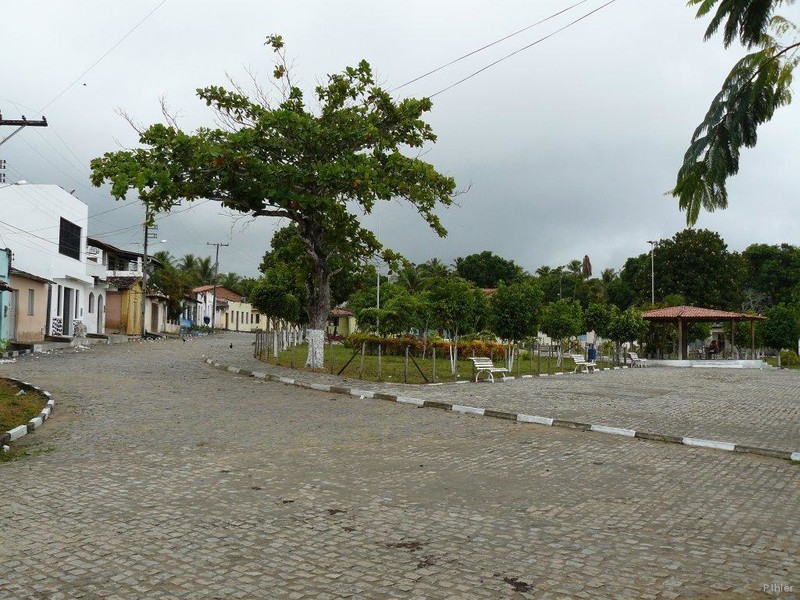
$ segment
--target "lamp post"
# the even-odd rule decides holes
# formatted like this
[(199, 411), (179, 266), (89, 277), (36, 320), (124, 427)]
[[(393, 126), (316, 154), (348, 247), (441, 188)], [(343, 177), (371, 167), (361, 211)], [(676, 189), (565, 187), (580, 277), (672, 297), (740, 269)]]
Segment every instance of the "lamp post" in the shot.
[(651, 258), (651, 304), (655, 305), (654, 276), (654, 249), (659, 245), (659, 241), (649, 240), (646, 242), (651, 245), (651, 252), (650, 250)]

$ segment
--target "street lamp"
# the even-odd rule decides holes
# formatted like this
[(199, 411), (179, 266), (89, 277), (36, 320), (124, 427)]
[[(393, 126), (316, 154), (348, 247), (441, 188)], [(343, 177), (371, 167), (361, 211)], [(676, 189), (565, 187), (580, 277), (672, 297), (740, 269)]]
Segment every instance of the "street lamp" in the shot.
[(647, 243), (651, 245), (651, 252), (650, 250), (651, 258), (651, 304), (655, 304), (654, 279), (654, 249), (659, 245), (659, 241), (648, 240)]

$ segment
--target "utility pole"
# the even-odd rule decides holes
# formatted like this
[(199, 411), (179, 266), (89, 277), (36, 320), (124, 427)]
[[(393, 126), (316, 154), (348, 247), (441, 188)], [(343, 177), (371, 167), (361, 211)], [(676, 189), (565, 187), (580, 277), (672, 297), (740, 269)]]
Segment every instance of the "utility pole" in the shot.
[(22, 119), (16, 120), (13, 119), (9, 120), (3, 119), (1, 112), (0, 115), (0, 126), (15, 126), (18, 128), (8, 136), (1, 140), (0, 141), (0, 145), (2, 145), (18, 133), (25, 127), (29, 126), (40, 127), (48, 127), (47, 119), (43, 116), (41, 120), (27, 120), (25, 116), (22, 116)]
[(215, 325), (216, 305), (216, 299), (218, 280), (219, 254), (219, 250), (220, 246), (225, 247), (231, 245), (227, 243), (215, 243), (207, 242), (207, 245), (216, 247), (215, 266), (214, 281), (213, 290), (212, 307), (211, 330), (213, 333)]
[(157, 231), (150, 231), (151, 229), (158, 230), (158, 225), (148, 226), (150, 211), (146, 209), (146, 218), (143, 226), (144, 230), (142, 276), (142, 280), (141, 315), (141, 337), (145, 340), (146, 332), (146, 304), (147, 298), (146, 294), (148, 275), (147, 269), (148, 257), (148, 240), (153, 239), (157, 237)]
[(651, 304), (655, 305), (654, 279), (654, 249), (659, 245), (658, 241), (651, 240), (646, 242), (651, 245), (651, 300)]

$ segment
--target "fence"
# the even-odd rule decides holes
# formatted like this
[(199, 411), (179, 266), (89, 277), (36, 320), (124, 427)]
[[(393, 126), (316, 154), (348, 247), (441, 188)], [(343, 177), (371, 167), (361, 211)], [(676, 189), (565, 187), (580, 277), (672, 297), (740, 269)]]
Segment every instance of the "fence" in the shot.
[[(447, 347), (428, 346), (423, 349), (417, 346), (392, 344), (388, 348), (385, 344), (362, 342), (347, 347), (329, 337), (325, 345), (324, 354), (326, 372), (352, 379), (408, 383), (434, 383), (475, 379), (475, 372), (469, 356), (484, 356), (472, 350), (460, 352), (455, 363), (455, 371)], [(542, 345), (534, 345), (525, 347), (515, 346), (493, 357), (495, 366), (504, 366), (509, 369), (511, 376), (550, 374), (574, 370), (574, 363), (566, 354), (559, 360), (556, 346)], [(304, 349), (297, 347), (297, 339), (287, 338), (279, 332), (257, 333), (255, 356), (266, 362), (293, 368), (303, 366), (305, 359)]]

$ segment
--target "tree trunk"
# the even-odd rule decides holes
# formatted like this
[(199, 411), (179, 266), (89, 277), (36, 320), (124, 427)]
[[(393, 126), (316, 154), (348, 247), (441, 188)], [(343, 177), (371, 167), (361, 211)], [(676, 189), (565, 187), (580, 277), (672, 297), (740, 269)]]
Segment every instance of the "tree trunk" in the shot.
[(330, 274), (326, 268), (319, 268), (314, 287), (310, 295), (309, 318), (309, 324), (307, 332), (308, 346), (308, 351), (306, 363), (306, 368), (319, 369), (324, 368), (324, 342), (325, 330), (330, 312)]

